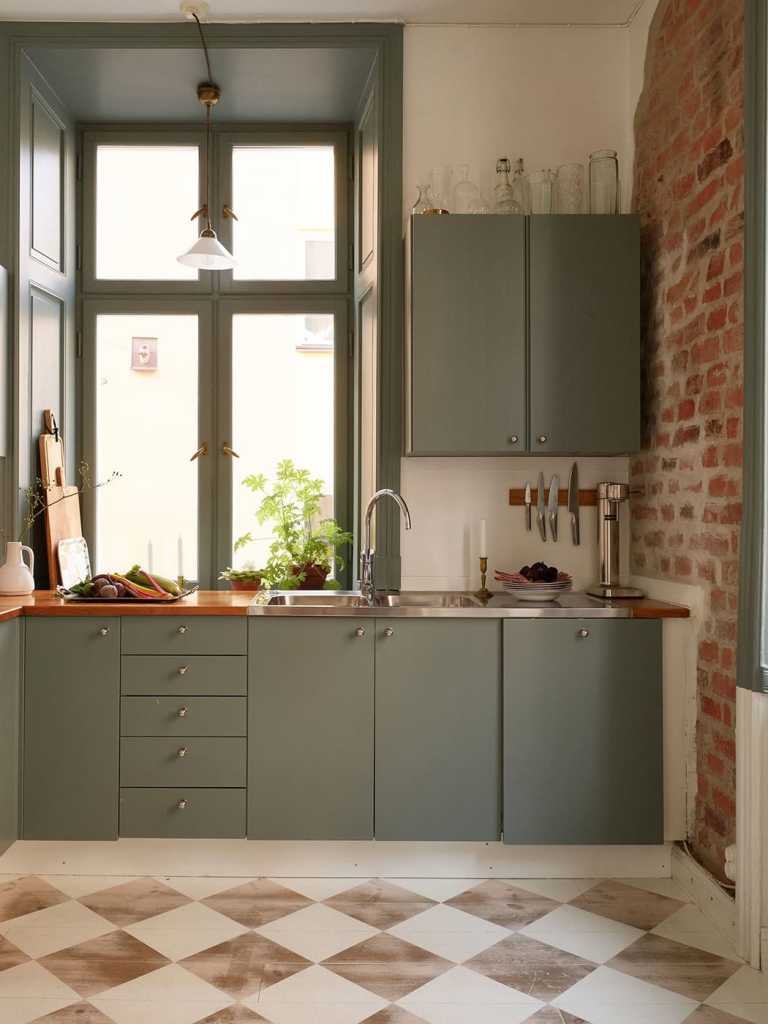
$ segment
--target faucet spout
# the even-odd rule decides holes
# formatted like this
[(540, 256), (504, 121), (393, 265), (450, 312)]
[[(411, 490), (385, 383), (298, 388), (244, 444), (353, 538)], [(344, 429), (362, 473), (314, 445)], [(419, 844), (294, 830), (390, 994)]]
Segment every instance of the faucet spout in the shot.
[(363, 541), (360, 556), (360, 584), (362, 593), (368, 604), (372, 606), (375, 592), (374, 573), (374, 562), (375, 552), (372, 546), (372, 516), (378, 501), (385, 497), (391, 498), (397, 505), (401, 512), (406, 530), (410, 530), (412, 526), (410, 511), (403, 497), (391, 488), (384, 488), (375, 492), (368, 501), (364, 516)]

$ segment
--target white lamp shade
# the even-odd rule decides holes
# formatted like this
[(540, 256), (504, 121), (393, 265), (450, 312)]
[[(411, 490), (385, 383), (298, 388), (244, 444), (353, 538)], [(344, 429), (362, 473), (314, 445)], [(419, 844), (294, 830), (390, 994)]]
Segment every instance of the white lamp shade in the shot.
[(208, 234), (202, 233), (188, 251), (177, 257), (179, 263), (201, 269), (214, 270), (231, 269), (236, 265), (236, 261), (232, 255), (218, 240), (214, 232)]

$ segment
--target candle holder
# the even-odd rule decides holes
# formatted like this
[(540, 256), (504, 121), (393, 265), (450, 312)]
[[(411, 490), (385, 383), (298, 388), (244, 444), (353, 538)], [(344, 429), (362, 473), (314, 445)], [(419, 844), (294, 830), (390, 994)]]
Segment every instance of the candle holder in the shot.
[(480, 566), (481, 586), (479, 590), (475, 592), (476, 596), (487, 601), (493, 596), (492, 592), (487, 588), (487, 575), (488, 561), (487, 557), (482, 556), (479, 558)]
[(182, 592), (185, 588), (186, 584), (185, 578), (183, 574), (179, 574), (177, 578), (177, 583)]

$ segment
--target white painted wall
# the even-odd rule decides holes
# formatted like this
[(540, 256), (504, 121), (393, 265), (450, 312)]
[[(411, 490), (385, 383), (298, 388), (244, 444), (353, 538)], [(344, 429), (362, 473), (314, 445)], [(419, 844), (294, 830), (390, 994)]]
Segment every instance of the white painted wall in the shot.
[[(597, 148), (616, 148), (626, 195), (630, 165), (632, 113), (629, 108), (629, 32), (628, 28), (473, 26), (406, 26), (404, 89), (404, 220), (416, 196), (416, 185), (426, 179), (433, 167), (470, 163), (472, 180), (486, 193), (492, 193), (498, 156), (524, 157), (528, 171), (586, 159)], [(402, 537), (403, 587), (477, 587), (477, 521), (488, 519), (490, 567), (516, 568), (538, 558), (572, 572), (577, 587), (587, 586), (597, 575), (596, 513), (587, 509), (582, 516), (582, 546), (572, 546), (565, 509), (561, 510), (560, 542), (541, 544), (537, 533), (525, 533), (523, 510), (508, 507), (507, 489), (535, 480), (540, 468), (548, 479), (556, 471), (566, 486), (570, 459), (403, 459), (402, 490), (413, 512), (413, 530)], [(628, 461), (623, 458), (579, 460), (582, 488), (605, 479), (627, 480)]]

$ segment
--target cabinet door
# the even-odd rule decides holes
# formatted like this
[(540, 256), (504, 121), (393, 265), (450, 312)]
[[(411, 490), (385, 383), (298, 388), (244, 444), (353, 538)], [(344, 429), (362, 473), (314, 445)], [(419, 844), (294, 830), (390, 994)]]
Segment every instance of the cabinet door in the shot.
[(248, 821), (248, 837), (255, 839), (369, 839), (373, 833), (373, 621), (361, 624), (349, 618), (266, 619), (251, 620), (249, 630)]
[(23, 834), (25, 839), (104, 840), (117, 837), (118, 797), (120, 618), (28, 619), (26, 626), (23, 803)]
[(650, 844), (663, 842), (661, 623), (656, 621), (519, 619), (504, 622), (504, 842), (514, 844)]
[(530, 220), (530, 422), (532, 451), (542, 452), (613, 454), (636, 451), (640, 446), (640, 392), (639, 223), (635, 216), (555, 216), (531, 216)]
[(464, 215), (444, 217), (416, 217), (412, 218), (411, 261), (410, 364), (407, 369), (410, 394), (410, 438), (408, 446), (410, 454), (512, 454), (526, 450), (525, 217)]
[(393, 620), (376, 622), (376, 838), (380, 840), (497, 840), (500, 833), (500, 751), (501, 634), (498, 620)]
[(21, 620), (17, 619), (0, 624), (0, 853), (18, 837), (19, 807), (19, 732), (20, 710), (20, 642)]

